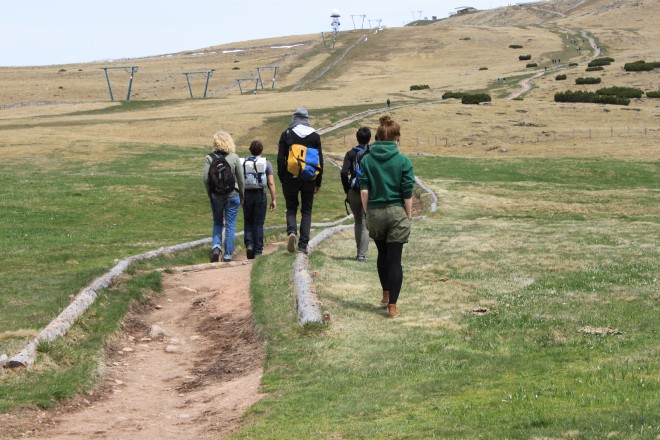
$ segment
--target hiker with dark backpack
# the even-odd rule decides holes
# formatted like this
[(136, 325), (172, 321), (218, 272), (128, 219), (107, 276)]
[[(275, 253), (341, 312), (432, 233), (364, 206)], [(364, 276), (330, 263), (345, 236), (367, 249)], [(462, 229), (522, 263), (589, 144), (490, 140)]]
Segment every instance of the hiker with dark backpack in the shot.
[[(323, 160), (320, 134), (310, 126), (308, 110), (302, 107), (293, 112), (292, 121), (280, 137), (278, 145), (277, 170), (279, 179), (282, 185), (286, 206), (286, 219), (288, 239), (287, 246), (288, 252), (296, 252), (296, 240), (298, 237), (297, 251), (307, 254), (311, 227), (314, 196), (320, 191), (323, 173)], [(296, 218), (299, 205), (301, 213), (299, 236)]]
[(270, 211), (276, 210), (276, 196), (272, 165), (266, 158), (261, 156), (263, 149), (263, 143), (256, 139), (250, 144), (249, 151), (253, 155), (241, 160), (245, 188), (243, 209), (244, 217), (244, 241), (246, 248), (247, 259), (252, 259), (262, 254), (264, 243), (264, 226), (267, 209), (267, 203), (266, 188), (270, 193), (271, 198)]
[(356, 260), (365, 263), (368, 249), (369, 238), (360, 192), (359, 175), (361, 171), (360, 162), (364, 155), (369, 154), (369, 142), (371, 139), (371, 130), (367, 127), (360, 127), (356, 133), (357, 145), (346, 153), (340, 175), (343, 188), (346, 195), (346, 201), (349, 205), (355, 221), (354, 232), (357, 251)]
[(240, 158), (235, 152), (235, 144), (228, 132), (221, 130), (214, 134), (213, 141), (214, 152), (207, 155), (205, 159), (203, 175), (203, 181), (208, 196), (210, 200), (213, 218), (212, 241), (210, 262), (218, 262), (222, 251), (222, 233), (225, 229), (224, 252), (222, 258), (222, 262), (228, 262), (232, 260), (235, 244), (235, 232), (238, 209), (243, 204), (244, 184), (244, 178), (240, 163)]

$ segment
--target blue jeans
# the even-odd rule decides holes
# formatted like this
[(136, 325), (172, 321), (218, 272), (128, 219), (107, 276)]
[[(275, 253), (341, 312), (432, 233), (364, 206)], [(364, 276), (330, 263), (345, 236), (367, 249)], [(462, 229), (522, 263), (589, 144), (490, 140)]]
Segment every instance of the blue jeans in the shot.
[(263, 253), (264, 237), (264, 226), (267, 209), (267, 198), (266, 194), (263, 190), (255, 191), (245, 190), (243, 210), (244, 216), (244, 241), (246, 248), (252, 247), (256, 256)]
[(217, 248), (222, 248), (222, 236), (223, 226), (225, 229), (225, 245), (223, 258), (227, 259), (231, 259), (235, 246), (235, 233), (237, 216), (240, 205), (240, 197), (237, 195), (229, 198), (211, 198), (211, 206), (213, 217), (212, 249)]

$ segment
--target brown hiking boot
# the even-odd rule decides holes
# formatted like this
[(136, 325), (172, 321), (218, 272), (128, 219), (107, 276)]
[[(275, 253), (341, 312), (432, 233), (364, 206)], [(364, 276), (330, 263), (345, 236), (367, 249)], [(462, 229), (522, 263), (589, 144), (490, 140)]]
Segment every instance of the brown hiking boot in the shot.
[(395, 304), (388, 304), (388, 317), (391, 318), (395, 318), (399, 316), (400, 315), (398, 311), (397, 310), (397, 305)]

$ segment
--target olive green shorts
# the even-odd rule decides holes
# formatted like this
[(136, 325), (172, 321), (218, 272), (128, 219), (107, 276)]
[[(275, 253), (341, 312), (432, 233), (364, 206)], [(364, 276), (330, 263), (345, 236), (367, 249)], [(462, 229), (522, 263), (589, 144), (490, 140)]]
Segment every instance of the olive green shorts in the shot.
[(367, 215), (367, 224), (370, 238), (374, 240), (384, 240), (388, 243), (392, 242), (399, 243), (407, 243), (410, 233), (411, 227), (411, 223), (407, 216), (404, 208), (400, 206), (389, 206), (389, 207), (374, 209), (369, 209)]

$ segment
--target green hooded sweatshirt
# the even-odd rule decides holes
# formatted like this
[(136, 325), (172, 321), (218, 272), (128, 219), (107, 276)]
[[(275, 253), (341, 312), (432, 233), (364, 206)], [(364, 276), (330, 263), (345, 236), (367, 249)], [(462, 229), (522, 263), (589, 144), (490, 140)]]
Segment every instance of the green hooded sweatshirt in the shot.
[(376, 209), (391, 206), (404, 206), (404, 199), (412, 198), (415, 178), (411, 161), (408, 157), (399, 152), (397, 143), (390, 141), (378, 141), (370, 146), (369, 154), (364, 155), (360, 161), (361, 172), (359, 176), (360, 190), (369, 190), (368, 209)]

